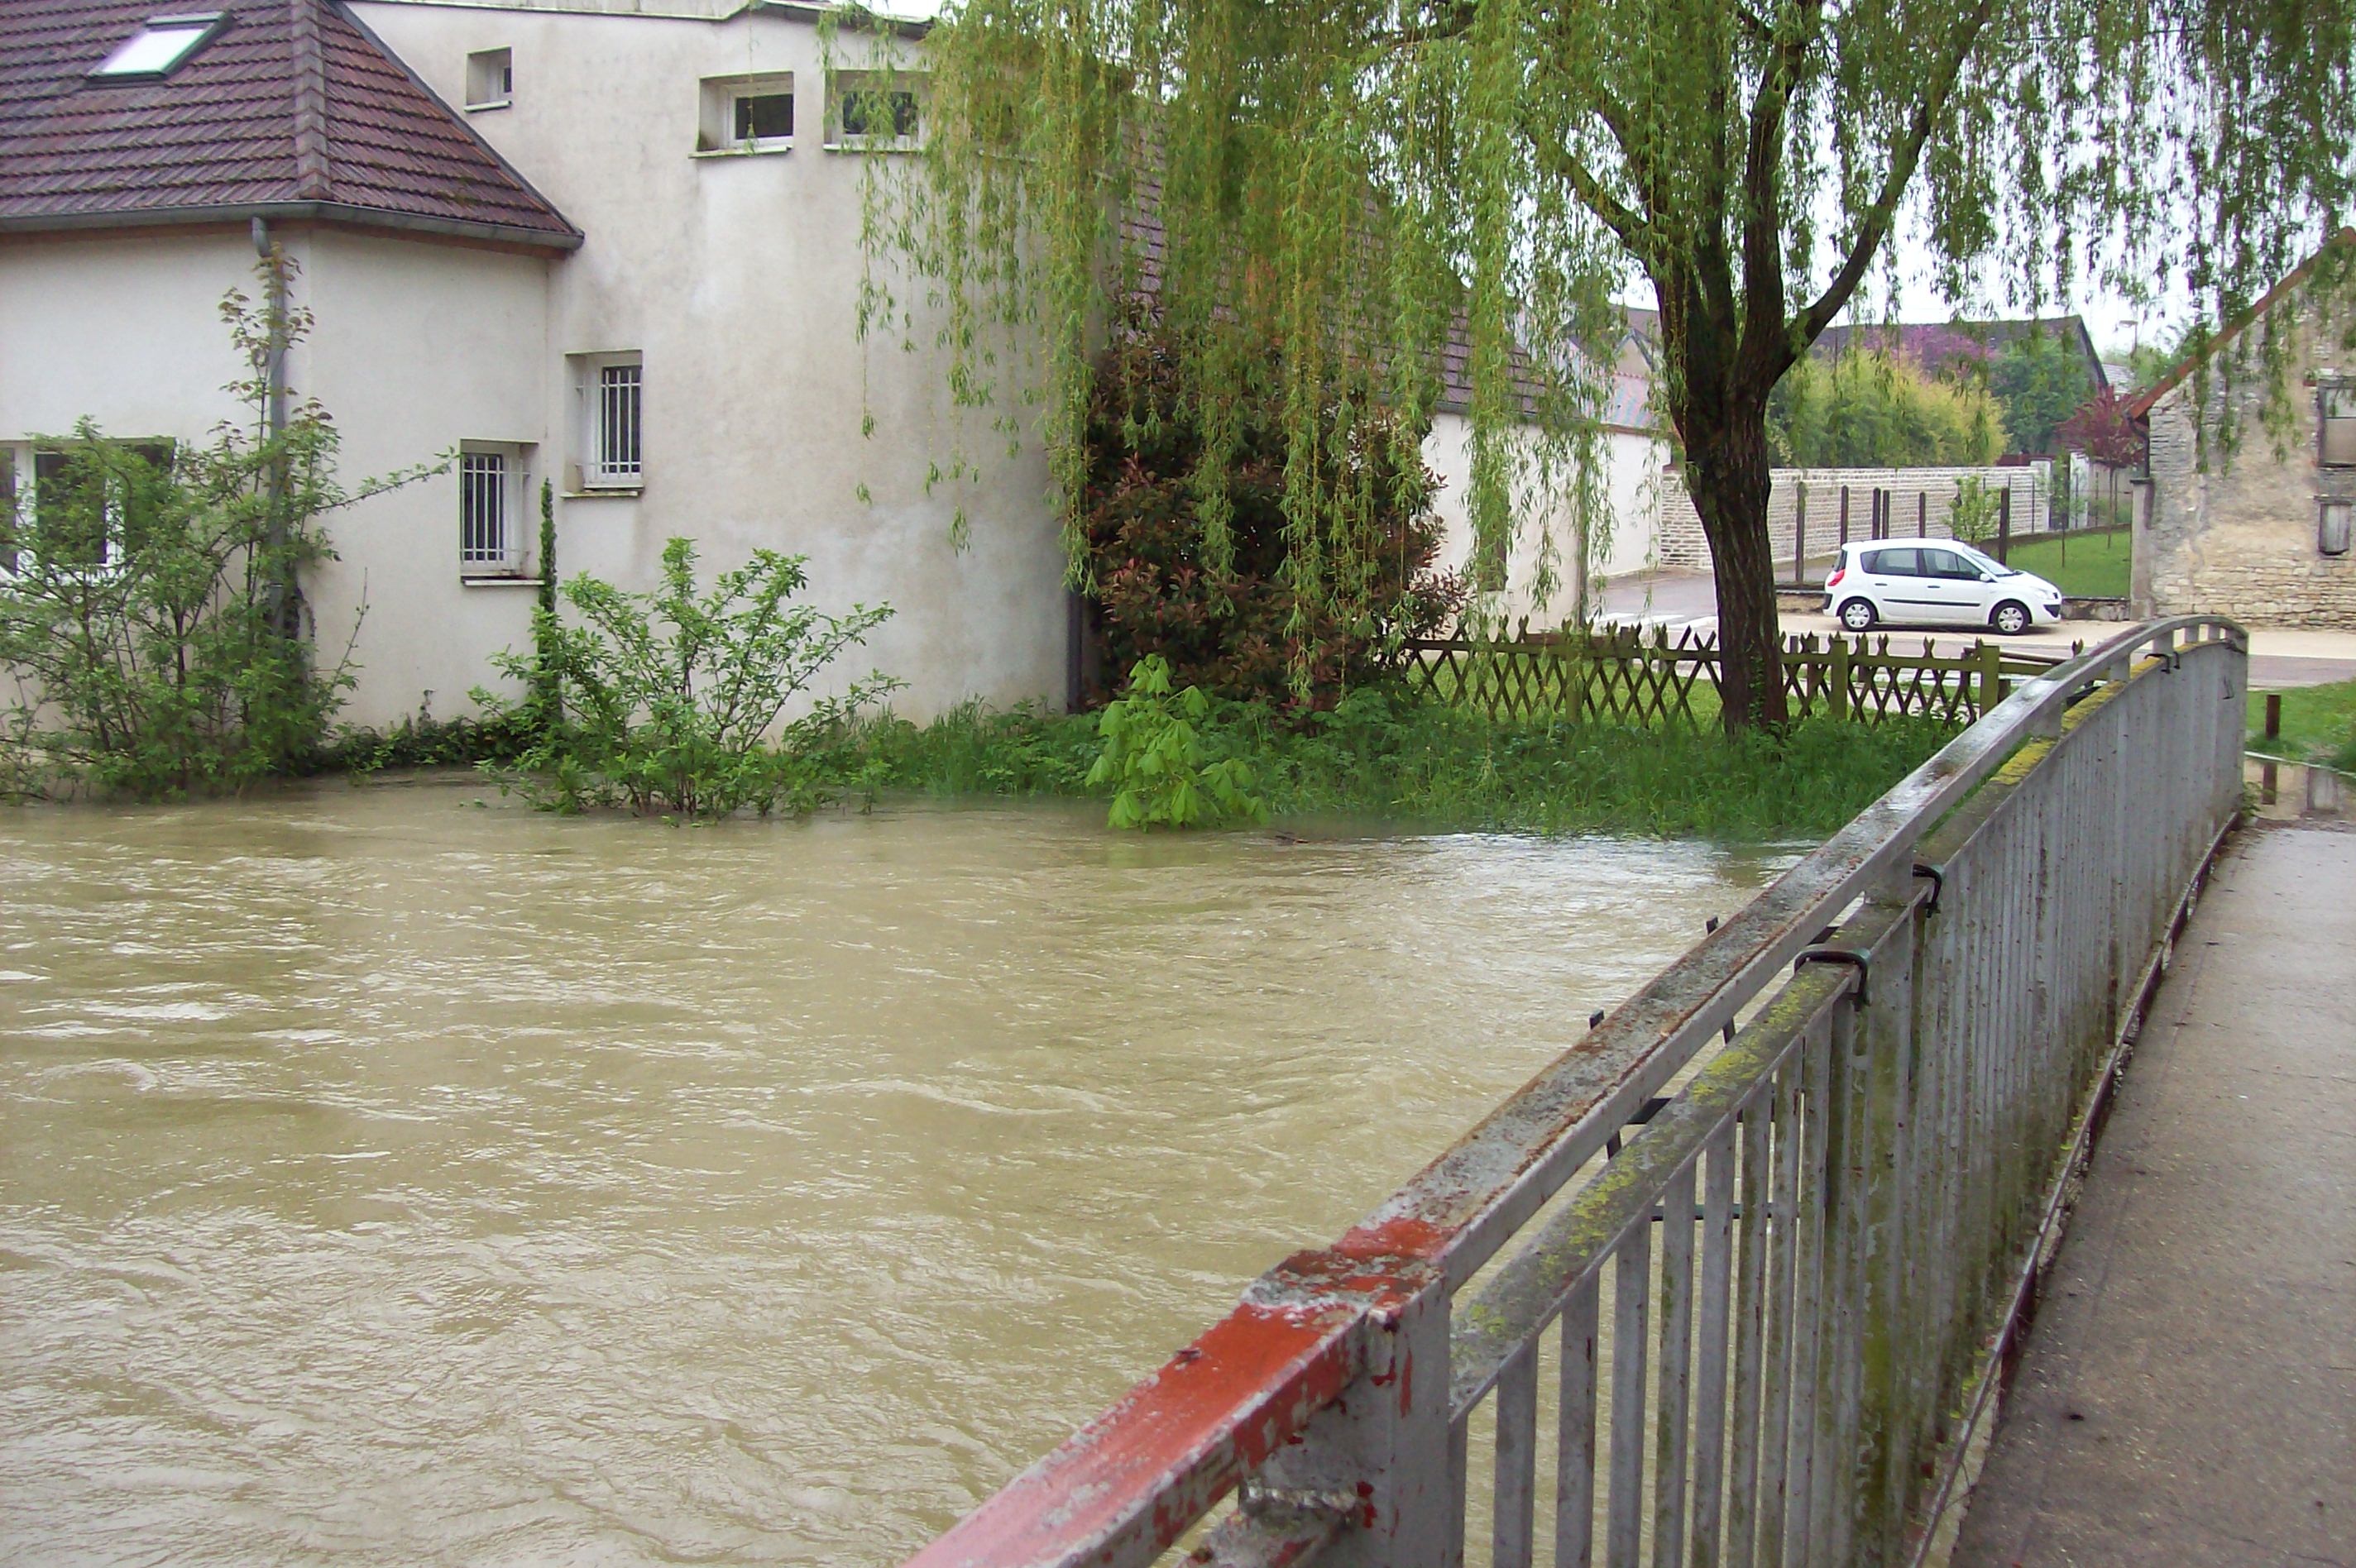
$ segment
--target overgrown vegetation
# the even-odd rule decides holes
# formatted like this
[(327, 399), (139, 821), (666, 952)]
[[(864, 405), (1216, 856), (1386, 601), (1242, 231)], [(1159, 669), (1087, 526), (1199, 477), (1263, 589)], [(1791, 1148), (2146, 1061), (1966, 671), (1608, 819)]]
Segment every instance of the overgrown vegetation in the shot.
[(651, 593), (632, 593), (584, 572), (562, 585), (562, 597), (575, 617), (568, 623), (544, 603), (535, 613), (533, 650), (503, 653), (493, 661), (503, 673), (525, 682), (528, 696), (515, 703), (478, 688), (473, 696), (485, 711), (536, 734), (511, 763), (490, 768), (501, 784), (543, 809), (572, 813), (600, 806), (689, 819), (806, 808), (829, 794), (828, 741), (901, 683), (878, 672), (849, 681), (838, 694), (813, 697), (790, 721), (782, 716), (841, 656), (892, 615), (888, 606), (855, 606), (840, 617), (792, 601), (809, 585), (805, 559), (764, 549), (698, 591), (694, 544), (673, 537), (663, 550), (660, 585)]
[(346, 490), (337, 480), (337, 432), (315, 400), (287, 406), (272, 371), (313, 326), (309, 313), (284, 304), (294, 263), (275, 252), (259, 265), (262, 302), (231, 290), (220, 310), (247, 372), (227, 388), (244, 411), (204, 444), (131, 443), (109, 438), (86, 421), (68, 437), (38, 438), (30, 495), (0, 494), (0, 563), (11, 573), (0, 590), (0, 666), (14, 676), (14, 691), (0, 706), (0, 790), (17, 796), (87, 794), (151, 798), (230, 790), (315, 763), (353, 672), (349, 651), (317, 659), (300, 593), (300, 571), (331, 554), (317, 526), (322, 515), (430, 471), (422, 469)]
[(1208, 441), (1189, 412), (1195, 391), (1184, 379), (1185, 362), (1167, 327), (1141, 304), (1105, 357), (1094, 384), (1081, 528), (1086, 540), (1086, 575), (1107, 672), (1160, 659), (1180, 685), (1202, 685), (1224, 698), (1321, 707), (1379, 675), (1399, 637), (1432, 634), (1455, 616), (1464, 601), (1462, 579), (1431, 571), (1443, 530), (1428, 506), (1433, 485), (1412, 441), (1399, 438), (1397, 415), (1348, 395), (1323, 411), (1314, 485), (1361, 496), (1342, 525), (1350, 531), (1319, 545), (1333, 563), (1325, 592), (1303, 582), (1285, 497), (1301, 483), (1286, 437), (1283, 366), (1271, 355), (1248, 368), (1227, 426)]
[[(1333, 708), (1290, 724), (1264, 705), (1212, 701), (1195, 731), (1205, 758), (1245, 764), (1252, 790), (1275, 820), (1349, 815), (1436, 829), (1613, 833), (1757, 842), (1821, 837), (1844, 824), (1954, 734), (1954, 727), (1920, 720), (1866, 726), (1810, 718), (1782, 733), (1735, 737), (1688, 727), (1644, 728), (1556, 721), (1493, 721), (1472, 709), (1413, 699), (1388, 685), (1359, 688)], [(1100, 794), (1088, 781), (1100, 746), (1094, 715), (1058, 716), (1026, 709), (995, 714), (970, 706), (921, 727), (889, 718), (864, 722), (844, 736), (832, 765), (874, 789), (910, 789), (937, 795), (1073, 796)]]

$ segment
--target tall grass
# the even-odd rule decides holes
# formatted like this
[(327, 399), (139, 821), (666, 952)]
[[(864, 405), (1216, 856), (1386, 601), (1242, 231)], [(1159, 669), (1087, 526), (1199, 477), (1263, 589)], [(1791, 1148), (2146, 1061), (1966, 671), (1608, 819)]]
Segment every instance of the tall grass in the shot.
[[(1596, 832), (1753, 841), (1823, 837), (1844, 824), (1954, 734), (1954, 727), (1924, 719), (1861, 726), (1825, 718), (1804, 720), (1783, 733), (1739, 739), (1680, 725), (1655, 729), (1562, 721), (1496, 721), (1467, 709), (1369, 689), (1296, 729), (1251, 706), (1226, 705), (1215, 715), (1206, 739), (1214, 754), (1244, 759), (1277, 817), (1355, 814), (1432, 828), (1555, 833)], [(969, 705), (922, 727), (886, 718), (844, 737), (837, 766), (868, 788), (940, 795), (1078, 795), (1098, 748), (1093, 715), (1064, 716), (1031, 709), (992, 713)]]

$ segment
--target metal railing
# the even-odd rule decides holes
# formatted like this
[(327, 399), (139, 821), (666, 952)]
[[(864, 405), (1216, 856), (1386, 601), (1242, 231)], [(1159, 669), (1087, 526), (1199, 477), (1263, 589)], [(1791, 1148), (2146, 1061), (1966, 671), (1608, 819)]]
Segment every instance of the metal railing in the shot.
[(1941, 1505), (2115, 1072), (2210, 860), (2239, 808), (2246, 639), (2230, 622), (2190, 617), (2137, 628), (2019, 689), (1621, 1007), (1336, 1244), (1291, 1257), (1255, 1283), (1234, 1313), (913, 1560), (920, 1565), (1143, 1564), (1183, 1541), (1198, 1562), (1443, 1565), (1474, 1559), (1520, 1568), (1548, 1549), (1556, 1564), (1888, 1563), (1916, 1555)]

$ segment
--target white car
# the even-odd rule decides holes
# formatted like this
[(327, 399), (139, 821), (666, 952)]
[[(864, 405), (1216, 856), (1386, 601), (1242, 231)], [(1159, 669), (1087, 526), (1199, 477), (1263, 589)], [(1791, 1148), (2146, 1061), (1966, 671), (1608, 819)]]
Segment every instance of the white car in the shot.
[(1990, 627), (2007, 635), (2056, 624), (2062, 617), (2062, 594), (2046, 580), (2006, 566), (1960, 540), (1926, 539), (1843, 544), (1825, 584), (1825, 607), (1847, 631), (1862, 633), (1879, 624), (1929, 624)]

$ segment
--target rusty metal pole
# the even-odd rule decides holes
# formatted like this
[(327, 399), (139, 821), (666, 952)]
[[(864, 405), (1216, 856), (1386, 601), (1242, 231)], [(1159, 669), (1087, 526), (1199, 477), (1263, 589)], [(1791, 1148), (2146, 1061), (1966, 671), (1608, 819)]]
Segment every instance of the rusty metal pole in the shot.
[(2269, 741), (2277, 740), (2281, 732), (2281, 708), (2282, 700), (2280, 693), (2268, 693), (2265, 700), (2264, 735)]

